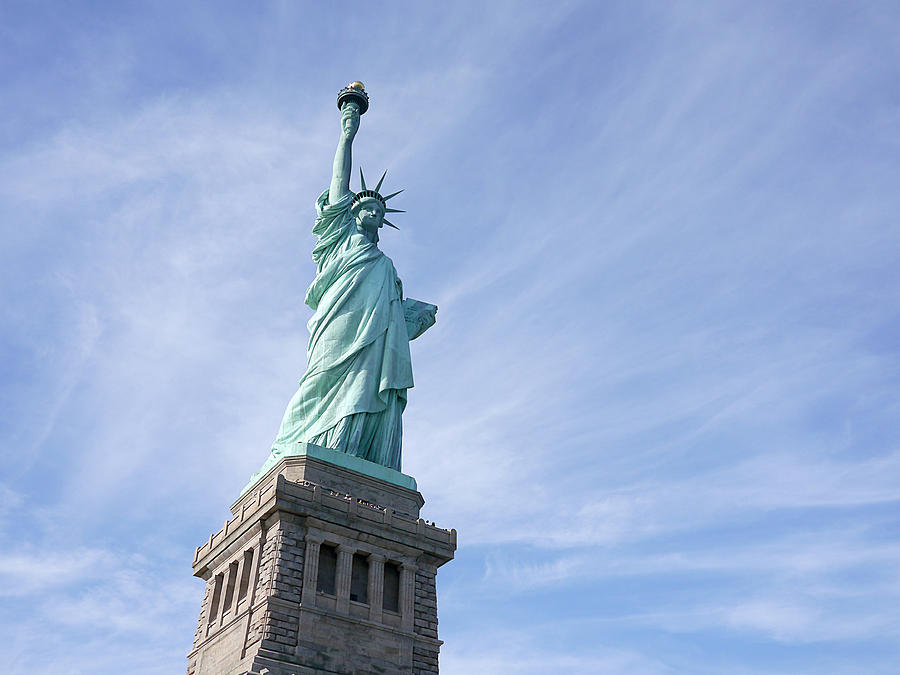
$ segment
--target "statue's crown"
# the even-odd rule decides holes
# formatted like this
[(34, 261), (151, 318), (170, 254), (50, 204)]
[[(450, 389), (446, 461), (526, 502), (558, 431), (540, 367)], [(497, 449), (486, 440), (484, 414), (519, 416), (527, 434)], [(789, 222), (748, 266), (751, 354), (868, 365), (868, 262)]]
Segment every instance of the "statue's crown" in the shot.
[[(406, 211), (390, 208), (388, 208), (386, 202), (390, 199), (404, 191), (402, 189), (386, 196), (382, 196), (379, 191), (386, 175), (386, 170), (374, 189), (367, 188), (362, 169), (360, 168), (361, 191), (355, 194), (350, 206), (351, 211), (355, 209), (361, 202), (367, 199), (374, 199), (380, 202), (384, 208), (385, 213), (403, 213)], [(385, 218), (382, 222), (396, 229), (400, 229)]]

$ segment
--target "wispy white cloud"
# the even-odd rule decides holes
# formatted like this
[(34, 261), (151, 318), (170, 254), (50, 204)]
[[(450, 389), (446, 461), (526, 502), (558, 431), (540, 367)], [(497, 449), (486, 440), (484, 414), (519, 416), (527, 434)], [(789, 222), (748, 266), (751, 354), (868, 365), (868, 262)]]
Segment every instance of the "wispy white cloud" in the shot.
[[(0, 584), (5, 605), (0, 618), (7, 627), (0, 657), (12, 672), (57, 672), (86, 673), (113, 668), (116, 663), (129, 662), (129, 672), (159, 672), (159, 668), (181, 666), (182, 655), (165, 648), (152, 647), (153, 643), (189, 645), (191, 625), (185, 616), (199, 601), (203, 590), (186, 577), (176, 578), (165, 559), (148, 560), (137, 554), (101, 548), (80, 548), (65, 552), (55, 543), (41, 547), (31, 546), (6, 552), (0, 559)], [(131, 645), (135, 637), (149, 646), (135, 651)], [(78, 639), (66, 648), (63, 635)]]
[(601, 645), (592, 645), (576, 654), (540, 647), (551, 639), (551, 630), (536, 634), (507, 628), (493, 630), (486, 634), (478, 635), (470, 634), (465, 644), (447, 645), (442, 649), (441, 671), (450, 675), (460, 675), (474, 673), (490, 675), (513, 672), (527, 675), (540, 673), (561, 672), (583, 675), (592, 675), (597, 673), (650, 675), (673, 672), (670, 668), (653, 658), (631, 650)]
[[(528, 591), (544, 587), (577, 584), (605, 578), (696, 574), (709, 575), (749, 575), (761, 580), (774, 578), (782, 580), (792, 579), (819, 594), (835, 595), (842, 587), (837, 583), (823, 588), (822, 581), (855, 570), (885, 570), (884, 566), (897, 557), (898, 547), (894, 542), (880, 544), (868, 540), (868, 532), (823, 527), (812, 533), (784, 534), (772, 541), (760, 540), (760, 536), (747, 534), (733, 542), (711, 545), (703, 539), (691, 545), (675, 538), (667, 551), (665, 543), (658, 542), (651, 551), (642, 546), (611, 548), (571, 549), (567, 551), (542, 555), (542, 562), (533, 562), (526, 550), (520, 550), (521, 558), (508, 557), (496, 552), (487, 558), (483, 583), (504, 585), (514, 589)], [(897, 571), (893, 570), (887, 577), (873, 578), (871, 585), (860, 580), (851, 588), (843, 587), (843, 594), (862, 591), (867, 594), (887, 593), (894, 594), (899, 591)]]
[(68, 552), (47, 551), (26, 553), (5, 552), (0, 558), (0, 577), (3, 581), (1, 595), (12, 596), (28, 595), (37, 592), (42, 592), (57, 586), (66, 586), (88, 580), (95, 580), (109, 561), (109, 554), (104, 550), (82, 549)]

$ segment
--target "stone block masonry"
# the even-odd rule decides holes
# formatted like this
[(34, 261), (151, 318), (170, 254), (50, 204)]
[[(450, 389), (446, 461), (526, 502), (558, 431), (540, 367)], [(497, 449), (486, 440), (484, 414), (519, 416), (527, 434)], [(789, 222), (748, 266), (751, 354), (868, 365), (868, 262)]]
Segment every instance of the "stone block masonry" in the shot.
[(311, 455), (284, 458), (232, 506), (232, 518), (195, 551), (193, 573), (207, 582), (187, 672), (193, 675), (437, 675), (439, 650), (436, 585), (437, 568), (453, 558), (457, 542), (456, 532), (429, 525), (418, 516), (424, 501), (418, 491), (334, 465)]

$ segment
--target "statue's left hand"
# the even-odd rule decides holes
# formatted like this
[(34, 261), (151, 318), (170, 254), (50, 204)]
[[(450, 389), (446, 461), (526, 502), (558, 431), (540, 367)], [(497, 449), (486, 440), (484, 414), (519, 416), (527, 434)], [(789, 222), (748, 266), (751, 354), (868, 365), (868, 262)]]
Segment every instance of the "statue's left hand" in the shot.
[(417, 338), (429, 328), (435, 324), (436, 318), (437, 306), (408, 298), (403, 301), (404, 316), (407, 328), (408, 336), (410, 340)]

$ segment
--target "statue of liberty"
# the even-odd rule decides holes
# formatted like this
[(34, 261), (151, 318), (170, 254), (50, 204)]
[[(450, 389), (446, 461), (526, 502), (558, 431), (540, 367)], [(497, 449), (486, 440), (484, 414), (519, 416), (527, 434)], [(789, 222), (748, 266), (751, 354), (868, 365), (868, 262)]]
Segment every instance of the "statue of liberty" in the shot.
[(354, 82), (339, 93), (338, 104), (341, 114), (341, 133), (336, 152), (330, 186), (316, 201), (317, 216), (312, 232), (318, 238), (311, 255), (317, 267), (315, 277), (306, 294), (305, 303), (316, 312), (309, 322), (308, 365), (297, 390), (288, 405), (264, 470), (298, 443), (304, 442), (343, 452), (400, 471), (402, 415), (413, 380), (409, 343), (434, 323), (437, 306), (403, 298), (403, 287), (392, 262), (378, 247), (379, 231), (385, 224), (395, 227), (384, 214), (402, 211), (388, 207), (386, 202), (403, 190), (382, 197), (383, 174), (374, 189), (368, 189), (360, 168), (361, 192), (350, 191), (351, 147), (369, 100), (361, 82)]

